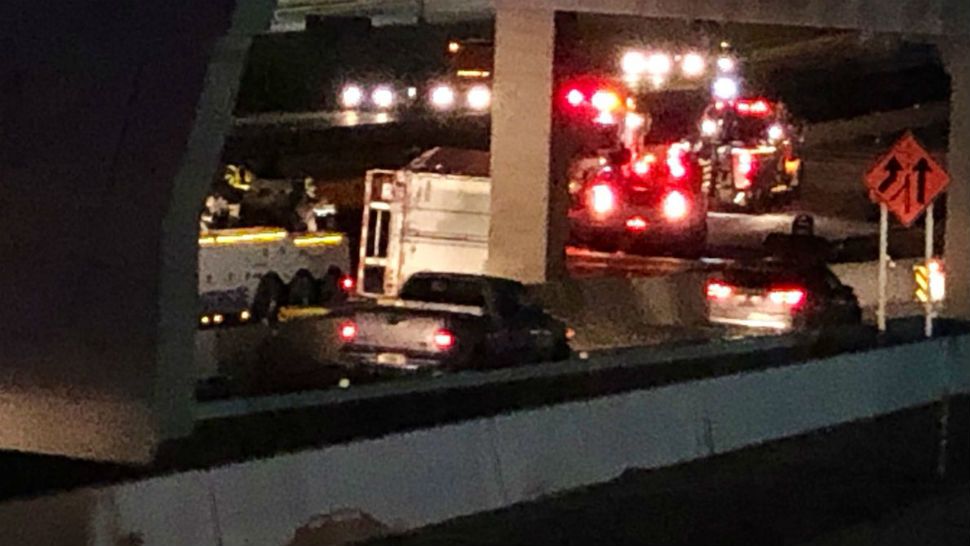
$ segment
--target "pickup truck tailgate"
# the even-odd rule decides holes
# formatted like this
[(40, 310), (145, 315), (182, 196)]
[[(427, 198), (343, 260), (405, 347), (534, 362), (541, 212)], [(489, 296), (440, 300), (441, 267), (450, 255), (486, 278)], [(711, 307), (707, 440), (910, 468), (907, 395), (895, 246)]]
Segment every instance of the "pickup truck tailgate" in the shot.
[(481, 309), (473, 307), (410, 303), (396, 301), (391, 304), (382, 304), (353, 314), (351, 318), (357, 327), (356, 337), (350, 345), (355, 350), (368, 350), (376, 352), (393, 352), (411, 355), (419, 355), (439, 352), (440, 348), (435, 345), (435, 335), (445, 328), (453, 334), (460, 333), (454, 331), (461, 324), (475, 319), (481, 315)]

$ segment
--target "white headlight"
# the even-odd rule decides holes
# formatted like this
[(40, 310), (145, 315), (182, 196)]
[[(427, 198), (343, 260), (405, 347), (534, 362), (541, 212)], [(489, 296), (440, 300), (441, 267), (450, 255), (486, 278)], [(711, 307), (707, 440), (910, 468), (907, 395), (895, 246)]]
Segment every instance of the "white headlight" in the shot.
[(643, 53), (639, 51), (628, 51), (623, 56), (621, 60), (621, 68), (625, 75), (632, 76), (641, 74), (647, 70), (647, 59)]
[(645, 120), (644, 116), (640, 114), (632, 112), (626, 113), (625, 123), (626, 127), (630, 129), (638, 129), (644, 126)]
[(394, 92), (389, 87), (381, 86), (374, 90), (371, 96), (374, 105), (380, 108), (388, 108), (392, 106), (394, 102)]
[(723, 100), (732, 100), (738, 96), (739, 90), (739, 85), (734, 79), (726, 77), (721, 77), (716, 80), (713, 85), (713, 92), (716, 98)]
[(690, 77), (697, 77), (703, 74), (706, 68), (706, 63), (704, 59), (700, 54), (694, 53), (690, 53), (685, 55), (682, 61), (682, 70), (685, 76)]
[(647, 58), (646, 67), (647, 72), (654, 75), (666, 75), (672, 70), (672, 60), (669, 55), (662, 53), (654, 53)]
[(717, 59), (717, 66), (720, 71), (726, 73), (730, 73), (734, 71), (736, 66), (735, 60), (730, 57), (724, 56)]
[(703, 120), (701, 124), (701, 131), (704, 136), (713, 136), (717, 131), (718, 125), (716, 121), (708, 118)]
[(353, 85), (349, 85), (344, 87), (341, 93), (341, 106), (348, 109), (357, 108), (361, 103), (363, 99), (363, 93), (359, 86)]
[(430, 102), (435, 108), (442, 109), (446, 109), (453, 106), (455, 99), (455, 94), (451, 87), (444, 85), (438, 85), (432, 91), (430, 97)]
[(769, 139), (776, 141), (780, 140), (784, 137), (785, 133), (784, 129), (778, 124), (774, 124), (769, 127), (768, 132)]
[(467, 104), (471, 109), (478, 110), (485, 110), (490, 106), (491, 96), (490, 90), (487, 86), (481, 85), (476, 85), (469, 90), (466, 98)]

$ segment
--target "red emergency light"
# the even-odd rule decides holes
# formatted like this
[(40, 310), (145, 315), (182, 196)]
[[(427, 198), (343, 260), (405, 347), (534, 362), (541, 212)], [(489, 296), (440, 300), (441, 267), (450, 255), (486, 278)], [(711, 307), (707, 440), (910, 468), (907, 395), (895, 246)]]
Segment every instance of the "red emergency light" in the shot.
[(770, 114), (771, 108), (768, 102), (764, 99), (746, 99), (738, 101), (735, 105), (735, 109), (740, 115), (763, 116)]
[(599, 77), (579, 77), (566, 82), (557, 93), (558, 101), (564, 106), (566, 111), (584, 116), (588, 116), (591, 121), (600, 116), (622, 113), (626, 99), (620, 88), (607, 79)]

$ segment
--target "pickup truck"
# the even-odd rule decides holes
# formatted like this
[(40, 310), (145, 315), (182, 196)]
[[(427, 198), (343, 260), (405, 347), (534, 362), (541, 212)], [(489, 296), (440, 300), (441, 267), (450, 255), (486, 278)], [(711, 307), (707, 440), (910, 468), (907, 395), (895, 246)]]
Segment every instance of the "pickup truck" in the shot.
[(331, 316), (340, 345), (339, 358), (342, 364), (385, 370), (438, 372), (459, 369), (479, 369), (565, 359), (570, 356), (569, 331), (565, 324), (547, 314), (543, 309), (528, 303), (525, 286), (512, 280), (480, 275), (423, 272), (412, 275), (404, 284), (397, 297), (348, 308)]

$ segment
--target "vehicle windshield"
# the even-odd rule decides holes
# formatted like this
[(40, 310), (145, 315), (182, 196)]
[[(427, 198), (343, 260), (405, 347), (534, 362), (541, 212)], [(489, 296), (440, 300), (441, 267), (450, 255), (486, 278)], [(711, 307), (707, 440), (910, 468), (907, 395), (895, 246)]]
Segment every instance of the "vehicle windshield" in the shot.
[(768, 130), (769, 126), (774, 122), (773, 118), (731, 114), (726, 117), (724, 135), (727, 140), (746, 142), (746, 143), (764, 140), (767, 138)]
[(455, 305), (483, 307), (485, 303), (480, 284), (471, 280), (435, 277), (423, 277), (415, 276), (405, 283), (399, 296), (403, 300)]

